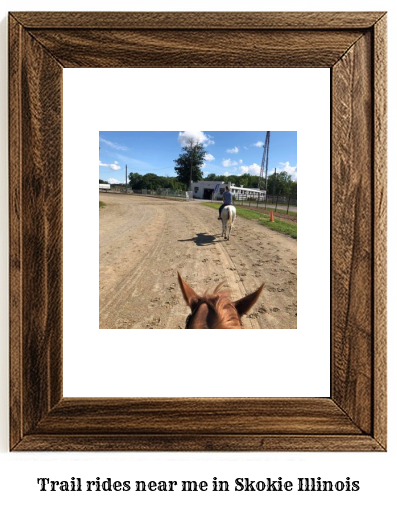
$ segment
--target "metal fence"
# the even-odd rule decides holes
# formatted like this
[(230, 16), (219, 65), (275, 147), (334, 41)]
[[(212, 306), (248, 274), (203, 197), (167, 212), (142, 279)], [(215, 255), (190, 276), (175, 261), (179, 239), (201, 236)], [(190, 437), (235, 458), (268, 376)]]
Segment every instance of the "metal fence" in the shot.
[(110, 189), (99, 189), (100, 192), (122, 193), (124, 194), (127, 193), (132, 194), (133, 192), (133, 190), (129, 187), (128, 186), (127, 189), (125, 185), (114, 185), (112, 184)]
[(159, 188), (155, 190), (147, 189), (137, 190), (133, 190), (133, 193), (138, 194), (152, 196), (162, 197), (167, 198), (167, 197), (171, 198), (187, 200), (193, 200), (193, 192), (179, 191), (173, 189), (165, 188)]
[(289, 196), (255, 195), (255, 194), (248, 196), (244, 195), (238, 194), (233, 195), (233, 201), (234, 205), (247, 207), (254, 208), (260, 208), (272, 210), (277, 211), (277, 209), (284, 211), (288, 214), (290, 212), (297, 212), (297, 198)]
[(153, 196), (158, 197), (178, 199), (190, 201), (193, 200), (193, 191), (181, 191), (165, 188), (159, 188), (155, 190), (149, 189), (132, 189), (129, 187), (126, 188), (125, 185), (112, 185), (110, 189), (99, 189), (100, 192), (106, 192), (126, 194), (133, 194)]
[[(276, 211), (297, 212), (297, 198), (289, 196), (275, 196), (269, 195), (267, 196), (258, 194), (244, 195), (237, 193), (233, 197), (233, 203), (237, 206), (242, 206), (252, 208), (262, 208)], [(155, 190), (148, 189), (136, 190), (120, 185), (118, 186), (114, 186), (108, 191), (115, 192), (153, 196), (183, 200), (189, 201), (193, 200), (193, 191), (181, 191), (165, 188), (159, 188)], [(212, 200), (215, 201), (219, 201), (223, 198), (220, 196), (215, 197), (213, 195)]]

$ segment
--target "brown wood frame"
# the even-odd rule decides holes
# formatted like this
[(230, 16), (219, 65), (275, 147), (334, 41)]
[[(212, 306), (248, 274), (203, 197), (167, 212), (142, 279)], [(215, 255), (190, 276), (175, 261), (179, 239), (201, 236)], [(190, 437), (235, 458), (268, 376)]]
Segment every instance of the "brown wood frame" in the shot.
[[(10, 449), (21, 451), (54, 450), (223, 451), (384, 451), (386, 447), (386, 14), (377, 12), (363, 13), (113, 13), (17, 12), (9, 14), (10, 232)], [(95, 398), (62, 398), (62, 69), (66, 67), (326, 67), (331, 69), (332, 152), (331, 326), (331, 398)]]

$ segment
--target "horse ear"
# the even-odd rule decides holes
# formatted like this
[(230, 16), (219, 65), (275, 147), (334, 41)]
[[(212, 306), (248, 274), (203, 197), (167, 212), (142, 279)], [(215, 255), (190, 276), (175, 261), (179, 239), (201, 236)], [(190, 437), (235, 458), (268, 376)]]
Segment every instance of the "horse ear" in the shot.
[(247, 313), (250, 309), (257, 301), (263, 289), (264, 285), (263, 283), (256, 291), (252, 293), (233, 303), (238, 312), (239, 315), (241, 316)]
[(196, 293), (182, 278), (178, 271), (178, 279), (179, 283), (184, 299), (188, 306), (192, 309), (196, 306), (199, 300), (199, 296)]

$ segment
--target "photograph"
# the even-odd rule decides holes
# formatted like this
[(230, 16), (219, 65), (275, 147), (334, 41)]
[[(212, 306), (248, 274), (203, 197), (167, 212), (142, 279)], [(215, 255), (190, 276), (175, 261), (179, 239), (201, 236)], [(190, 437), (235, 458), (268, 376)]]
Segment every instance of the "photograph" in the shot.
[(297, 329), (297, 131), (99, 131), (99, 329)]
[[(388, 162), (396, 159), (396, 60), (395, 56), (397, 2), (324, 2), (283, 0), (275, 3), (258, 0), (229, 4), (221, 1), (141, 0), (92, 3), (72, 0), (58, 7), (48, 1), (6, 0), (0, 19), (1, 111), (0, 135), (2, 183), (0, 191), (0, 502), (36, 506), (129, 506), (278, 506), (326, 507), (392, 503), (397, 455), (396, 422), (395, 319), (397, 243), (392, 235), (397, 205), (391, 194), (397, 175)], [(299, 242), (297, 233), (298, 158), (300, 215)], [(99, 189), (93, 168), (99, 156)]]
[[(274, 461), (274, 470), (265, 470), (267, 477), (284, 475), (272, 453), (364, 453), (387, 454), (386, 331), (386, 138), (386, 14), (382, 12), (79, 12), (28, 12), (14, 10), (8, 14), (9, 116), (9, 337), (8, 450), (22, 458), (24, 452), (132, 452), (269, 453), (259, 459)], [(309, 466), (293, 470), (295, 480), (323, 476), (324, 469)], [(301, 166), (299, 261), (297, 243), (297, 157)], [(354, 468), (345, 469), (342, 477), (323, 478), (337, 483), (357, 480)], [(97, 153), (99, 157), (99, 210), (93, 169)], [(249, 467), (236, 470), (227, 480), (250, 476)], [(194, 333), (195, 340), (187, 340), (189, 329), (213, 329), (216, 333)], [(111, 477), (110, 467), (95, 470), (95, 477)], [(248, 333), (218, 333), (236, 327)], [(79, 470), (70, 468), (70, 477), (80, 477)], [(38, 479), (51, 475), (43, 469), (38, 472)], [(210, 476), (224, 479), (215, 469)]]

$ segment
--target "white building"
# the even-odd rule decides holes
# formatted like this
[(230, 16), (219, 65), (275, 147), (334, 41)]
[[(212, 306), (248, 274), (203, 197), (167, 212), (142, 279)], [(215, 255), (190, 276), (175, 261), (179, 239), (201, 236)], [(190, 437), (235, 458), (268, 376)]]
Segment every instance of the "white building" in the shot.
[(228, 186), (233, 196), (234, 197), (239, 200), (250, 199), (258, 200), (259, 199), (264, 200), (266, 193), (265, 191), (257, 189), (245, 188), (243, 186), (239, 187), (229, 182), (228, 183), (217, 181), (206, 181), (201, 181), (191, 183), (191, 189), (194, 198), (203, 199), (210, 199), (221, 200), (223, 192), (225, 191), (226, 186)]

